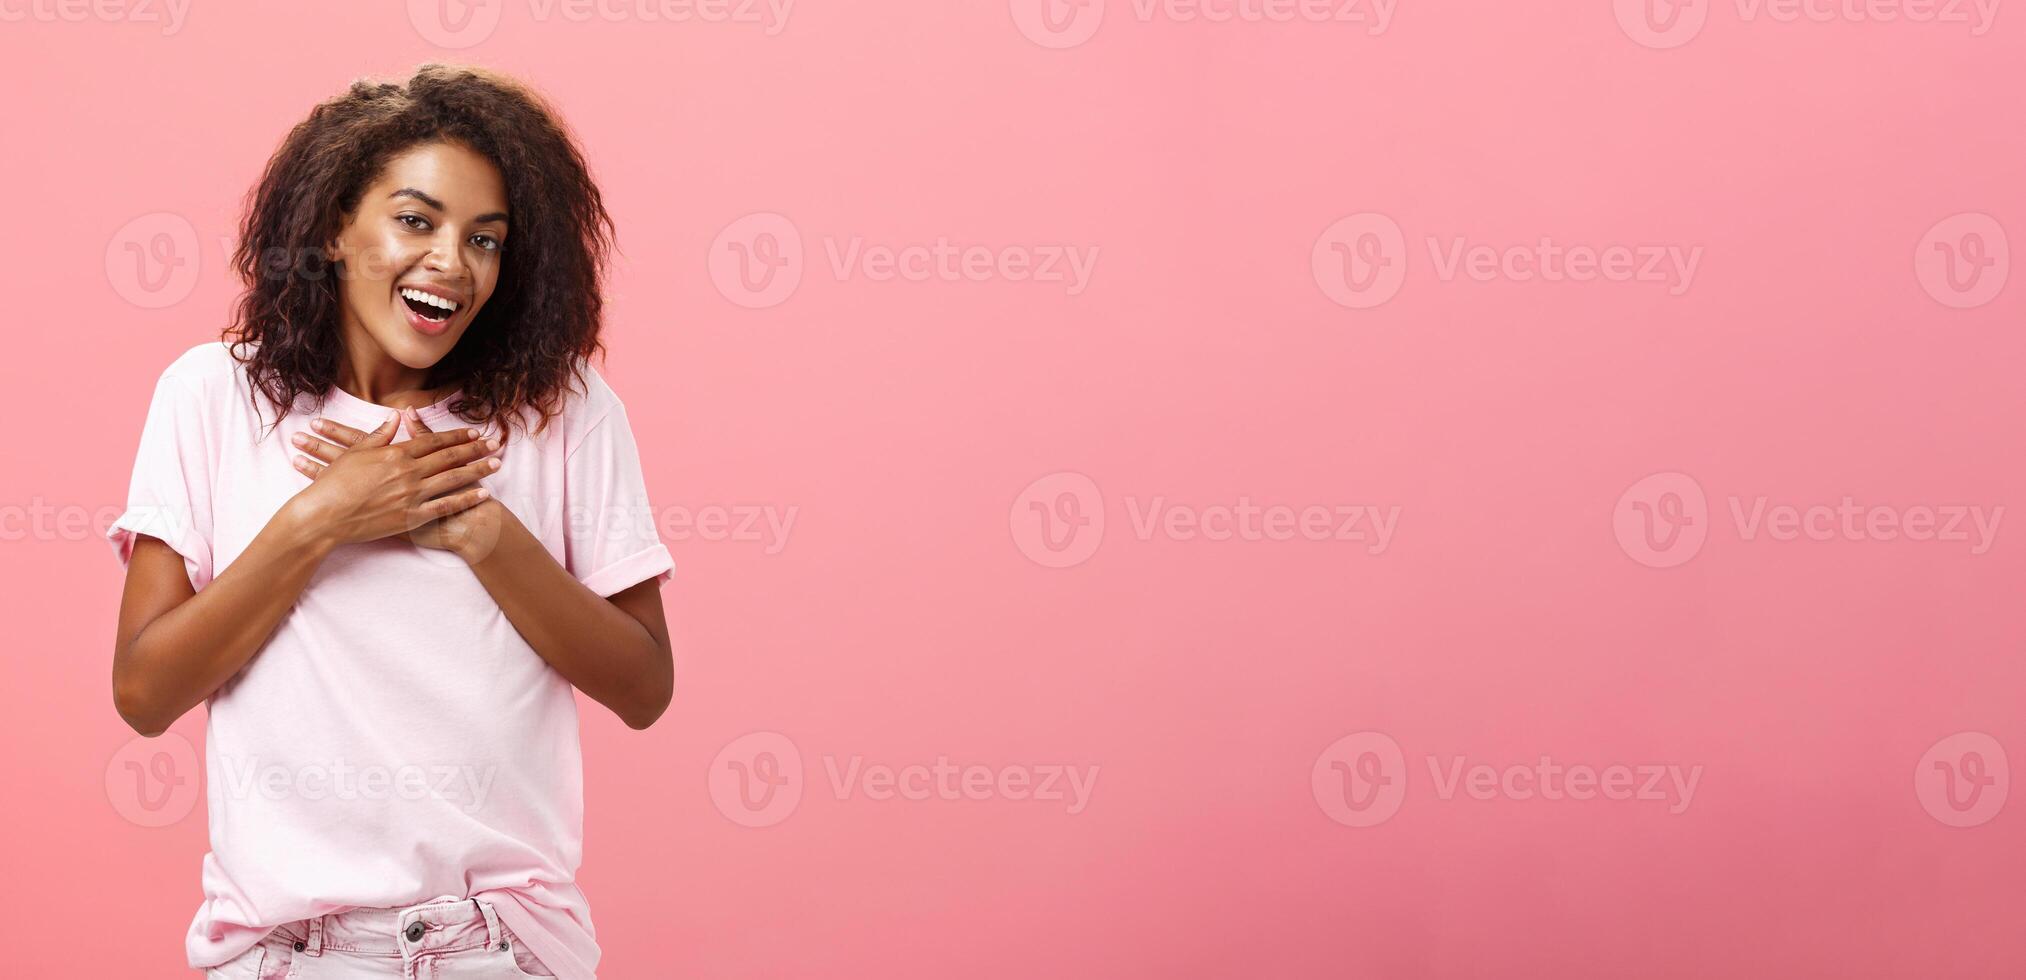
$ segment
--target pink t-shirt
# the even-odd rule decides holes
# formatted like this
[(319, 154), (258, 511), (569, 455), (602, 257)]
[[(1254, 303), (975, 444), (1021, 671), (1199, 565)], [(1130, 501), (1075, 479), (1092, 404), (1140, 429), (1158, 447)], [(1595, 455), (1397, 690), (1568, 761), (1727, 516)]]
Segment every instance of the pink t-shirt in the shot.
[[(488, 900), (531, 951), (564, 980), (591, 980), (600, 955), (585, 897), (573, 880), (582, 856), (582, 769), (574, 688), (530, 647), (461, 559), (393, 537), (337, 547), (323, 562), (262, 649), (207, 700), (206, 790), (211, 850), (203, 862), (204, 899), (186, 939), (191, 968), (224, 964), (282, 923), (358, 907), (396, 907), (447, 895)], [(143, 429), (126, 511), (106, 533), (124, 567), (136, 532), (160, 538), (182, 555), (194, 589), (223, 573), (283, 504), (311, 482), (291, 466), (291, 438), (319, 414), (306, 398), (268, 434), (275, 412), (263, 397), (256, 418), (249, 380), (224, 343), (212, 342), (187, 350), (159, 378)], [(479, 480), (542, 541), (551, 556), (590, 590), (605, 597), (647, 579), (669, 580), (673, 561), (657, 532), (624, 405), (588, 364), (586, 391), (571, 390), (562, 412), (539, 437), (518, 431), (501, 453), (502, 469)], [(333, 387), (319, 413), (363, 430), (375, 428), (392, 412)], [(445, 400), (418, 412), (434, 430), (458, 426)]]

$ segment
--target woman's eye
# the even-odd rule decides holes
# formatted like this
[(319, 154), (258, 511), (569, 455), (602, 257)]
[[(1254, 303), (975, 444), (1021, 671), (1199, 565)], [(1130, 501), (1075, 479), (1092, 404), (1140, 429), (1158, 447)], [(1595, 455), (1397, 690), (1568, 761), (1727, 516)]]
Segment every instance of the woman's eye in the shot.
[(409, 214), (402, 214), (397, 216), (397, 220), (411, 227), (420, 230), (426, 230), (428, 226), (428, 222), (419, 215)]
[(472, 241), (480, 247), (489, 251), (497, 250), (501, 247), (501, 243), (496, 239), (487, 235), (478, 235), (473, 237)]

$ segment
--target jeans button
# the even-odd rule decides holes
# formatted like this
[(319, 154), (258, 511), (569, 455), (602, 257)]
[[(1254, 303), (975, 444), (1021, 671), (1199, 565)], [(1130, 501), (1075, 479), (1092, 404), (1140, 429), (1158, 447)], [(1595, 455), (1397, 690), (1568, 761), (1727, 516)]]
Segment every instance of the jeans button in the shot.
[(424, 934), (426, 927), (421, 921), (415, 921), (410, 924), (405, 933), (406, 937), (409, 942), (419, 942)]
[(306, 948), (306, 943), (302, 941), (297, 941), (292, 944), (295, 952), (303, 952)]

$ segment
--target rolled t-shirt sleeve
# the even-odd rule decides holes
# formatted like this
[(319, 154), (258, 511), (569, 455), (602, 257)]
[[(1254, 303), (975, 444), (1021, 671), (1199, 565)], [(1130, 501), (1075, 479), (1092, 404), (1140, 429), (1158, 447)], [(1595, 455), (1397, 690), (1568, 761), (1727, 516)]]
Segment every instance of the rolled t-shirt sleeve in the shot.
[(623, 404), (614, 403), (570, 450), (565, 465), (566, 525), (565, 536), (565, 568), (596, 594), (607, 597), (652, 577), (663, 585), (672, 578), (673, 557), (659, 537), (657, 516), (650, 505), (637, 447)]
[(194, 381), (166, 372), (158, 381), (145, 420), (131, 477), (125, 511), (109, 525), (105, 535), (123, 569), (130, 563), (136, 535), (143, 534), (163, 540), (182, 557), (193, 589), (202, 589), (214, 576), (210, 434), (207, 429), (202, 392)]

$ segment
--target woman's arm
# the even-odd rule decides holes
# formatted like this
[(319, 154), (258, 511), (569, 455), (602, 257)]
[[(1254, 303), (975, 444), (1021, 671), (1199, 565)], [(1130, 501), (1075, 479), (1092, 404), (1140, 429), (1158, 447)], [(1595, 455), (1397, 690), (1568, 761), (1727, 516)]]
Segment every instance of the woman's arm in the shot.
[[(462, 558), (530, 647), (579, 690), (610, 709), (634, 729), (645, 729), (661, 716), (671, 701), (673, 685), (672, 653), (657, 580), (644, 581), (606, 598), (591, 590), (570, 573), (503, 503), (493, 498), (416, 528), (410, 536), (418, 545), (450, 551)], [(334, 465), (364, 434), (333, 420), (319, 419), (315, 425), (322, 436), (302, 443), (299, 467), (317, 483), (330, 477), (318, 460)], [(411, 408), (402, 413), (415, 439), (434, 438), (434, 434)]]
[(572, 576), (510, 510), (495, 499), (457, 516), (460, 521), (498, 523), (498, 536), (482, 554), (459, 552), (527, 643), (576, 688), (613, 711), (632, 729), (645, 729), (661, 716), (671, 701), (673, 685), (672, 653), (657, 580), (650, 579), (603, 598)]
[(160, 539), (136, 534), (121, 604), (113, 667), (114, 704), (122, 718), (141, 735), (155, 737), (236, 673), (257, 653), (336, 543), (313, 527), (294, 503), (284, 505), (232, 563), (200, 592), (193, 591), (182, 556)]
[(122, 718), (141, 735), (155, 737), (245, 666), (259, 652), (326, 556), (339, 545), (397, 534), (473, 506), (483, 497), (482, 488), (463, 489), (490, 471), (475, 429), (462, 428), (390, 446), (396, 419), (391, 419), (342, 455), (329, 471), (283, 505), (230, 565), (199, 591), (193, 589), (180, 554), (160, 539), (137, 533), (129, 559), (114, 654), (113, 683), (115, 705)]

